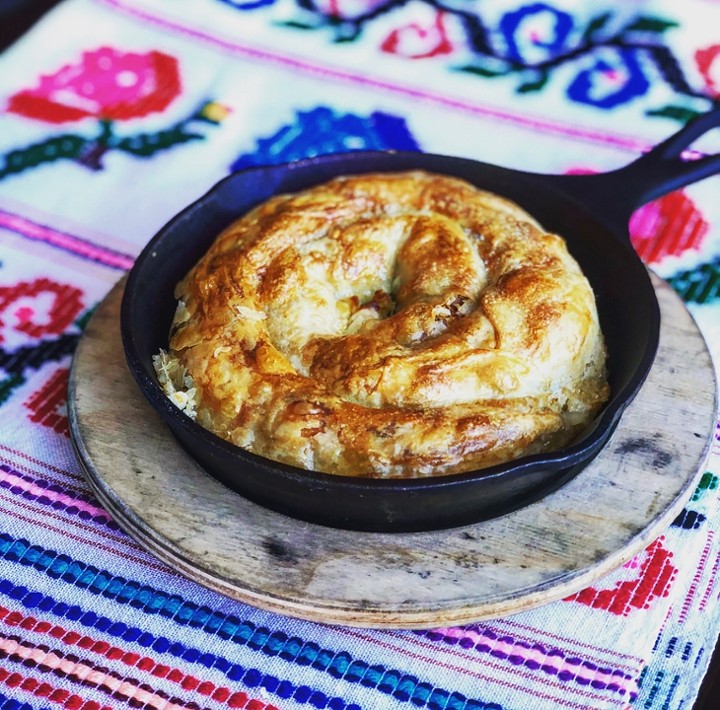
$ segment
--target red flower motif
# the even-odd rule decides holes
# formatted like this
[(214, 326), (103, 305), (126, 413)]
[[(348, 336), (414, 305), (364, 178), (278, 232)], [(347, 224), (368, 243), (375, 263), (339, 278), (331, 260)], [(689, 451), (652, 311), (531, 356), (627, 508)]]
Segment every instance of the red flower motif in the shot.
[(145, 54), (119, 52), (113, 48), (103, 47), (97, 50), (83, 53), (80, 63), (66, 65), (52, 75), (42, 76), (38, 87), (17, 93), (9, 99), (8, 111), (31, 118), (57, 124), (92, 117), (107, 120), (125, 120), (144, 116), (150, 113), (163, 111), (181, 91), (181, 87), (177, 60), (173, 57), (154, 50)]
[(39, 278), (31, 282), (21, 282), (11, 286), (0, 287), (0, 343), (6, 342), (7, 337), (22, 333), (26, 338), (36, 339), (49, 335), (57, 335), (63, 332), (75, 319), (83, 307), (82, 291), (68, 284), (59, 284), (47, 278)]
[(598, 609), (603, 609), (616, 616), (628, 616), (632, 611), (650, 608), (655, 599), (668, 596), (677, 575), (677, 569), (671, 562), (673, 555), (662, 543), (665, 538), (661, 537), (649, 545), (645, 551), (628, 562), (622, 568), (629, 571), (611, 586), (590, 586), (575, 594), (565, 598), (564, 601), (574, 601)]
[(24, 404), (29, 411), (28, 415), (31, 421), (52, 429), (58, 433), (69, 437), (69, 429), (66, 404), (69, 368), (61, 368), (55, 372), (42, 388), (33, 394)]
[(633, 246), (640, 257), (647, 264), (659, 263), (665, 256), (679, 256), (689, 250), (698, 250), (709, 228), (707, 222), (692, 200), (682, 191), (675, 191), (638, 209), (633, 215), (628, 226)]
[(698, 50), (695, 55), (695, 59), (699, 70), (705, 82), (707, 88), (710, 92), (712, 96), (720, 96), (720, 45), (714, 45), (707, 48)]
[(392, 31), (381, 44), (381, 50), (387, 53), (399, 55), (413, 59), (418, 59), (450, 54), (454, 48), (449, 38), (445, 20), (445, 13), (437, 12), (431, 24), (424, 25), (414, 22)]

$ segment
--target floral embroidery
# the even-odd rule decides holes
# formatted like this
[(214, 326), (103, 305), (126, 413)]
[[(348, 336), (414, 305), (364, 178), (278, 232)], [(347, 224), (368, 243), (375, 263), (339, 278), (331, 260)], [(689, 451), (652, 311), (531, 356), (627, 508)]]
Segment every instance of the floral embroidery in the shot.
[(223, 2), (240, 10), (251, 10), (270, 5), (272, 5), (276, 0), (220, 0)]
[(695, 55), (697, 66), (705, 82), (706, 88), (713, 97), (720, 97), (720, 45), (714, 45), (707, 48), (698, 50)]
[(448, 34), (446, 13), (436, 12), (431, 22), (424, 24), (414, 22), (394, 29), (380, 45), (381, 51), (414, 59), (427, 58), (452, 53), (454, 49)]
[(559, 11), (544, 3), (538, 3), (525, 6), (503, 16), (500, 22), (499, 29), (505, 41), (507, 59), (518, 62), (535, 63), (556, 56), (567, 47), (573, 25), (573, 19), (568, 13)]
[(188, 116), (169, 127), (155, 132), (120, 135), (114, 130), (117, 123), (142, 118), (150, 114), (164, 112), (181, 93), (182, 88), (178, 63), (174, 57), (157, 51), (140, 54), (104, 47), (83, 53), (79, 62), (67, 64), (52, 74), (41, 77), (36, 88), (23, 90), (10, 97), (7, 108), (9, 113), (56, 125), (77, 122), (97, 127), (94, 133), (68, 133), (52, 136), (40, 142), (10, 151), (4, 157), (4, 165), (0, 164), (0, 180), (38, 165), (63, 159), (70, 159), (94, 170), (102, 169), (102, 157), (108, 150), (115, 150), (141, 157), (148, 157), (178, 144), (205, 138), (204, 133), (198, 130), (200, 124), (219, 124), (229, 110), (216, 102), (205, 102)]
[(44, 276), (33, 280), (0, 287), (0, 404), (5, 403), (15, 390), (26, 383), (31, 374), (50, 362), (58, 362), (65, 359), (74, 351), (79, 335), (79, 330), (84, 324), (87, 314), (78, 318), (84, 306), (85, 296), (80, 289), (70, 284), (60, 283)]
[(67, 392), (69, 372), (69, 368), (59, 368), (47, 382), (23, 404), (28, 410), (28, 417), (33, 422), (49, 428), (62, 435), (69, 436), (69, 427), (67, 415)]
[(612, 108), (644, 94), (649, 88), (649, 83), (642, 70), (635, 52), (610, 48), (605, 48), (589, 68), (581, 70), (567, 89), (569, 97), (579, 103), (589, 104), (602, 108)]
[[(667, 280), (670, 284), (682, 297), (686, 302), (704, 304), (720, 300), (720, 257), (693, 269), (680, 272)], [(720, 430), (717, 439), (720, 441)]]
[(181, 92), (180, 80), (177, 59), (155, 50), (146, 54), (122, 53), (110, 48), (105, 47), (95, 51), (84, 53), (78, 65), (68, 64), (52, 75), (41, 77), (39, 86), (35, 89), (22, 91), (10, 98), (7, 111), (52, 123), (63, 123), (89, 117), (107, 120), (126, 120), (145, 116), (150, 113), (163, 111)]
[[(541, 91), (551, 79), (563, 83), (561, 88), (572, 102), (603, 110), (613, 110), (642, 98), (652, 102), (650, 84), (664, 82), (675, 97), (671, 103), (660, 106), (646, 105), (645, 114), (685, 122), (708, 109), (714, 98), (720, 94), (720, 44), (701, 50), (694, 57), (705, 86), (693, 87), (667, 41), (678, 23), (671, 19), (643, 13), (630, 18), (610, 11), (582, 19), (547, 2), (532, 2), (508, 8), (495, 19), (480, 7), (448, 0), (360, 0), (294, 0), (296, 13), (280, 22), (292, 30), (323, 31), (335, 42), (356, 42), (370, 26), (373, 31), (365, 33), (381, 52), (391, 53), (414, 61), (443, 61), (448, 70), (462, 72), (480, 79), (511, 82), (517, 94)], [(256, 2), (220, 1), (246, 11), (261, 7)]]
[(611, 587), (609, 579), (606, 586), (591, 586), (563, 600), (574, 601), (598, 609), (604, 610), (616, 616), (627, 616), (633, 612), (650, 608), (656, 599), (667, 597), (677, 575), (677, 569), (672, 563), (673, 553), (663, 545), (664, 538), (661, 537), (652, 543), (641, 553), (624, 565), (622, 569), (630, 572), (615, 577), (622, 577)]
[(283, 127), (270, 137), (257, 140), (257, 149), (251, 153), (242, 155), (232, 164), (231, 170), (237, 170), (255, 165), (274, 164), (296, 160), (322, 154), (344, 152), (355, 150), (382, 150), (389, 149), (415, 151), (420, 148), (402, 118), (381, 112), (375, 112), (366, 117), (350, 114), (340, 114), (327, 107), (318, 107), (310, 111), (298, 113), (294, 123)]
[(667, 256), (679, 256), (691, 250), (698, 252), (709, 229), (709, 225), (696, 205), (683, 190), (677, 190), (667, 195), (647, 204), (635, 211), (629, 222), (629, 230), (633, 246), (638, 255), (646, 264), (657, 264)]
[(73, 286), (66, 284), (60, 284), (46, 278), (40, 278), (31, 282), (22, 282), (9, 286), (0, 287), (0, 343), (6, 344), (8, 340), (17, 340), (26, 343), (28, 338), (37, 339), (50, 334), (57, 335), (63, 332), (74, 320), (82, 308), (82, 292)]

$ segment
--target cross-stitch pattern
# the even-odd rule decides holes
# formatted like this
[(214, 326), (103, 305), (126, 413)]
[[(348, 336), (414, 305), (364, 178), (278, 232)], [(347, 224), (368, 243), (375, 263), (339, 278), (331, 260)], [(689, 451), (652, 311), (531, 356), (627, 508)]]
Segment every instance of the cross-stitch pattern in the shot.
[[(195, 3), (166, 3), (161, 0), (66, 0), (0, 58), (0, 657), (0, 707), (30, 710), (53, 707), (92, 709), (118, 707), (372, 710), (419, 707), (434, 710), (678, 709), (691, 707), (719, 632), (720, 424), (712, 436), (709, 458), (696, 492), (663, 535), (621, 567), (584, 590), (544, 607), (466, 626), (418, 631), (372, 630), (310, 623), (249, 607), (194, 584), (150, 555), (119, 528), (88, 487), (67, 435), (66, 388), (72, 356), (93, 311), (160, 226), (232, 171), (342, 151), (403, 150), (443, 153), (547, 173), (600, 172), (624, 165), (718, 101), (720, 90), (719, 6), (705, 0), (644, 3), (406, 0), (201, 0)], [(720, 207), (717, 176), (644, 205), (629, 224), (634, 249), (685, 299), (716, 357), (720, 352)], [(718, 141), (710, 136), (691, 157), (717, 152)]]
[(41, 76), (37, 87), (20, 91), (9, 98), (6, 109), (9, 113), (52, 124), (65, 124), (89, 118), (98, 120), (95, 136), (73, 133), (54, 135), (41, 142), (17, 148), (6, 153), (4, 167), (0, 168), (0, 179), (43, 164), (63, 159), (72, 159), (93, 170), (101, 170), (103, 154), (110, 150), (118, 150), (140, 157), (148, 157), (182, 143), (204, 138), (196, 129), (199, 123), (220, 123), (222, 113), (211, 100), (206, 102), (190, 115), (168, 128), (150, 133), (143, 132), (125, 136), (115, 135), (114, 123), (140, 118), (164, 110), (182, 91), (178, 61), (173, 57), (155, 50), (143, 55), (130, 52), (121, 52), (108, 46), (83, 53), (79, 63), (65, 65), (51, 75)]

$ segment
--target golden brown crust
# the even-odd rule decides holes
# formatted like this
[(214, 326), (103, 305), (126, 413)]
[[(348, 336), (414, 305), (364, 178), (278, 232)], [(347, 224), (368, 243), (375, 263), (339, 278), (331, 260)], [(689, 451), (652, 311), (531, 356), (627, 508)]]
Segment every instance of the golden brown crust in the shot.
[(261, 455), (304, 468), (354, 476), (409, 477), (452, 473), (479, 468), (567, 444), (595, 415), (608, 396), (604, 348), (592, 290), (560, 237), (547, 233), (517, 205), (454, 178), (417, 172), (339, 178), (300, 194), (275, 196), (228, 227), (175, 290), (179, 302), (168, 353), (156, 359), (162, 382), (198, 422), (228, 440)]

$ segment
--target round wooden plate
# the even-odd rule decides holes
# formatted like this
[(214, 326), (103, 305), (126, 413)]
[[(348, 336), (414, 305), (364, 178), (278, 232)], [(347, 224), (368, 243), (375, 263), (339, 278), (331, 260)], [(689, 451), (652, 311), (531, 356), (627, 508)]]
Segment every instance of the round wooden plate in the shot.
[(510, 614), (558, 599), (586, 587), (642, 550), (672, 522), (696, 487), (709, 446), (716, 414), (714, 370), (704, 340), (681, 300), (669, 287), (654, 279), (663, 317), (658, 357), (644, 387), (597, 458), (573, 480), (540, 501), (505, 516), (466, 527), (423, 533), (365, 533), (327, 528), (292, 519), (249, 502), (211, 478), (187, 456), (141, 394), (126, 367), (119, 332), (121, 282), (97, 309), (78, 347), (70, 378), (69, 413), (73, 443), (95, 494), (122, 527), (152, 553), (189, 578), (226, 595), (261, 608), (314, 621), (371, 627), (424, 628), (470, 622)]

